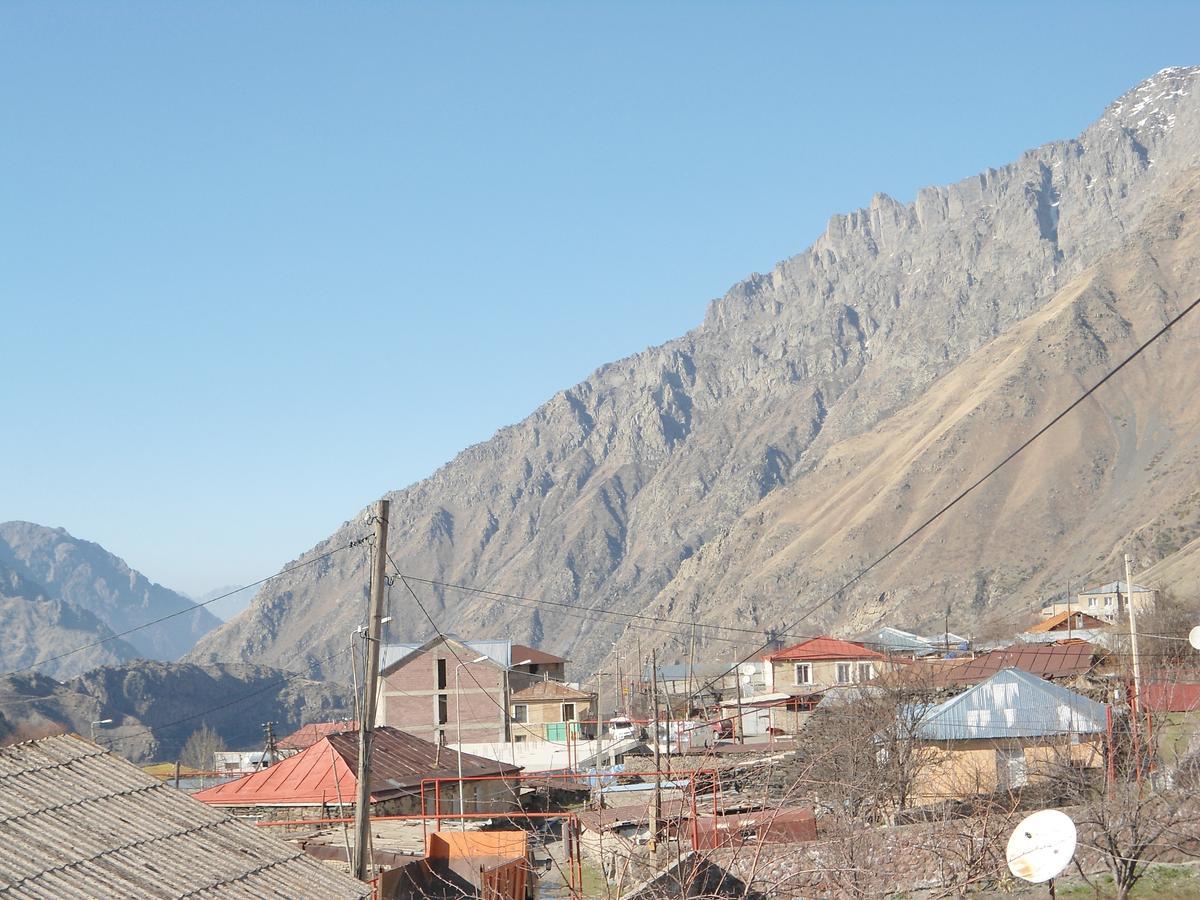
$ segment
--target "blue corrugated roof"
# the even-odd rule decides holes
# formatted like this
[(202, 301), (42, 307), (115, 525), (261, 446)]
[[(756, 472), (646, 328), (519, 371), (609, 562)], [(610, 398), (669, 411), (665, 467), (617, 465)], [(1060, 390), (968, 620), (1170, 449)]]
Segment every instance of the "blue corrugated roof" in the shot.
[(916, 734), (923, 739), (941, 741), (986, 738), (1029, 737), (1063, 734), (1086, 734), (1103, 733), (1106, 729), (1106, 706), (1017, 668), (1006, 668), (965, 692), (932, 708), (925, 714)]

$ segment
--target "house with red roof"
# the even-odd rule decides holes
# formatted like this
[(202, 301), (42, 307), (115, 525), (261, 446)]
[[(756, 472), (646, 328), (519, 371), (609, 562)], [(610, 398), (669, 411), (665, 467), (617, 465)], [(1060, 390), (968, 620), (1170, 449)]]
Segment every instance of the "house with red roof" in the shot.
[(798, 733), (818, 701), (821, 693), (831, 687), (866, 682), (892, 669), (894, 665), (886, 656), (859, 643), (820, 635), (766, 655), (764, 659), (768, 666), (769, 690), (772, 697), (778, 696), (784, 701), (772, 710), (771, 727), (790, 733)]
[[(301, 752), (247, 776), (198, 792), (192, 796), (204, 803), (234, 811), (237, 816), (273, 820), (310, 819), (353, 814), (357, 789), (359, 735), (355, 730), (328, 734)], [(435, 792), (444, 814), (458, 811), (458, 753), (394, 728), (383, 726), (376, 728), (372, 742), (370, 800), (373, 815), (420, 814), (423, 783), (425, 787), (425, 812), (433, 813)], [(503, 812), (517, 807), (519, 767), (463, 752), (462, 773), (465, 779), (487, 776), (492, 780), (464, 780), (464, 812)], [(435, 791), (430, 779), (445, 779)]]
[(858, 643), (825, 636), (811, 638), (765, 656), (771, 668), (771, 687), (774, 691), (796, 695), (817, 693), (831, 686), (861, 683), (872, 679), (890, 668), (887, 656)]

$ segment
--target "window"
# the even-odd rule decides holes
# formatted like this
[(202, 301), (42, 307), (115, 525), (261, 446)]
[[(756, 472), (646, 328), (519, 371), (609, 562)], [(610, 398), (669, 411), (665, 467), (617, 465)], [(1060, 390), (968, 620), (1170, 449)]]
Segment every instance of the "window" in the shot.
[(562, 706), (562, 721), (567, 722), (574, 721), (576, 716), (575, 703), (564, 703)]
[(1105, 607), (1112, 607), (1114, 603), (1114, 598), (1111, 596), (1106, 596), (1104, 602)]
[(812, 684), (811, 665), (807, 663), (799, 663), (795, 665), (795, 678), (794, 683), (797, 685), (807, 685)]
[(437, 725), (448, 724), (448, 700), (445, 694), (437, 696)]
[(1088, 598), (1088, 606), (1091, 608), (1095, 608), (1097, 604), (1096, 598)]
[(523, 734), (513, 735), (513, 741), (518, 744), (526, 742), (526, 735)]
[(447, 662), (445, 658), (439, 658), (436, 662), (436, 690), (447, 690)]
[(836, 670), (836, 680), (838, 684), (846, 684), (851, 682), (851, 663), (837, 663)]
[(863, 682), (870, 681), (874, 676), (873, 664), (869, 663), (860, 663), (858, 666), (858, 681)]
[(521, 723), (526, 723), (528, 720), (528, 709), (527, 704), (515, 704), (513, 707), (513, 713), (512, 717), (514, 722)]

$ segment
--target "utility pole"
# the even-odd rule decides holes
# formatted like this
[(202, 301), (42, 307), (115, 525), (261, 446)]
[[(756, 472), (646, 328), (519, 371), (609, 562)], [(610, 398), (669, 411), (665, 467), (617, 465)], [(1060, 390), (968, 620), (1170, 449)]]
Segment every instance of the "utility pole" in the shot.
[[(696, 625), (694, 620), (691, 627), (691, 633), (689, 651), (688, 673), (687, 684), (689, 699), (689, 708), (697, 698), (693, 697), (694, 689), (694, 679), (693, 675), (695, 651)], [(684, 711), (685, 717), (690, 718), (690, 708)]]
[(1072, 635), (1072, 609), (1069, 579), (1066, 580), (1066, 602), (1068, 639), (1070, 639)]
[(386, 545), (390, 502), (386, 499), (379, 499), (375, 518), (375, 534), (373, 568), (371, 577), (365, 669), (359, 729), (359, 750), (355, 815), (355, 841), (352, 874), (361, 881), (369, 880), (368, 858), (370, 783), (370, 756), (375, 716), (382, 622), (384, 610)]
[[(1131, 639), (1131, 646), (1133, 661), (1134, 689), (1134, 701), (1132, 708), (1135, 716), (1140, 714), (1140, 695), (1141, 679), (1136, 616), (1133, 599), (1133, 585), (1131, 579), (1131, 561), (1129, 555), (1125, 553), (1124, 561), (1126, 592)], [(1118, 584), (1118, 603), (1120, 594)]]
[[(639, 699), (644, 691), (644, 673), (642, 652), (639, 632), (636, 637), (637, 647), (637, 670), (636, 674)], [(641, 717), (645, 712), (645, 708), (639, 700), (636, 710), (631, 710)], [(627, 714), (631, 712), (627, 707)]]
[(273, 727), (275, 723), (270, 721), (263, 723), (263, 726), (265, 735), (263, 765), (264, 768), (274, 765), (278, 758), (278, 755)]
[(742, 699), (743, 698), (740, 666), (736, 671), (737, 707), (737, 717), (735, 725), (735, 732), (737, 736), (737, 742), (744, 745), (744, 725)]
[[(651, 724), (651, 734), (653, 742), (655, 771), (655, 783), (652, 809), (651, 814), (649, 847), (652, 853), (656, 850), (659, 824), (661, 820), (662, 798), (659, 734), (658, 730), (659, 708), (659, 700), (657, 688), (657, 679), (655, 675), (652, 682), (653, 686), (653, 720)], [(652, 673), (657, 672), (657, 652), (655, 648), (652, 652)]]

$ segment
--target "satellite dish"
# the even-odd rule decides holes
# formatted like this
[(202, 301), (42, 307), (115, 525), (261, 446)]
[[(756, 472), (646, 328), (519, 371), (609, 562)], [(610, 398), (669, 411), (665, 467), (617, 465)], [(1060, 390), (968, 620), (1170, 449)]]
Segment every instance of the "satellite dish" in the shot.
[(1200, 650), (1200, 626), (1195, 626), (1189, 633), (1188, 639), (1191, 646), (1196, 649)]
[(1076, 827), (1071, 818), (1059, 810), (1041, 810), (1023, 819), (1011, 835), (1007, 845), (1006, 858), (1009, 869), (1017, 877), (1032, 883), (1040, 883), (1050, 880), (1065, 870), (1072, 858), (1076, 847)]

